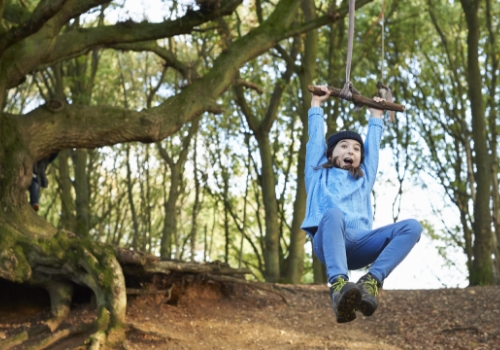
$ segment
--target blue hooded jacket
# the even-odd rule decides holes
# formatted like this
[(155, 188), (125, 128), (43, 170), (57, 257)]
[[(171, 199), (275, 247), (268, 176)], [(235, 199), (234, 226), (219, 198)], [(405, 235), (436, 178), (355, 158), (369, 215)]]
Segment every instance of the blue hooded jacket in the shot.
[(327, 162), (323, 111), (322, 107), (311, 107), (308, 114), (308, 126), (309, 140), (306, 147), (305, 182), (307, 195), (306, 204), (306, 213), (301, 228), (312, 236), (316, 231), (319, 223), (326, 210), (333, 208), (339, 208), (344, 214), (347, 227), (356, 229), (371, 230), (373, 225), (371, 198), (371, 193), (376, 178), (378, 166), (380, 142), (383, 128), (383, 120), (378, 118), (370, 118), (367, 135), (364, 144), (364, 160), (360, 166), (364, 175), (356, 180), (348, 171), (338, 168), (324, 168), (320, 166)]

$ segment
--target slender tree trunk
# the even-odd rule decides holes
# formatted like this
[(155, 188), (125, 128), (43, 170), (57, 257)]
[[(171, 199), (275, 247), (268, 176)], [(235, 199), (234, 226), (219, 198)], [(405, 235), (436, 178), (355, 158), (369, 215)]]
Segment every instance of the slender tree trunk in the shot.
[(190, 248), (191, 252), (190, 256), (190, 260), (194, 262), (195, 261), (196, 251), (197, 229), (197, 217), (200, 210), (201, 205), (200, 196), (200, 182), (198, 177), (197, 156), (197, 139), (196, 135), (194, 140), (193, 155), (194, 172), (195, 190), (195, 201), (193, 205), (191, 220), (192, 223), (190, 235)]
[[(294, 207), (294, 211), (290, 235), (289, 255), (286, 264), (285, 279), (290, 282), (296, 284), (300, 283), (302, 278), (304, 263), (304, 247), (306, 239), (305, 232), (300, 227), (305, 216), (305, 207), (307, 195), (305, 189), (304, 173), (305, 163), (306, 146), (308, 137), (307, 124), (307, 111), (310, 105), (310, 101), (311, 95), (307, 89), (307, 85), (311, 84), (316, 73), (317, 40), (318, 36), (317, 30), (311, 30), (306, 34), (304, 42), (304, 52), (302, 58), (302, 70), (299, 75), (302, 99), (301, 117), (303, 125), (303, 131), (300, 140), (300, 146), (298, 155), (297, 174), (297, 186)], [(308, 0), (303, 0), (302, 7), (306, 21), (315, 18), (315, 14), (314, 1)]]
[[(312, 247), (313, 251), (312, 253), (313, 259), (313, 263), (312, 267), (313, 267), (314, 282), (323, 284), (328, 282), (326, 270), (326, 266), (322, 264), (320, 260), (319, 260), (314, 252), (314, 248)], [(311, 244), (312, 246), (312, 241)]]
[(76, 225), (76, 220), (74, 212), (74, 203), (72, 193), (72, 185), (69, 173), (68, 160), (68, 154), (69, 150), (62, 150), (59, 154), (57, 160), (59, 167), (59, 180), (61, 204), (61, 227), (69, 231), (74, 232)]
[(165, 215), (163, 231), (162, 237), (161, 244), (160, 254), (162, 258), (170, 258), (171, 256), (172, 250), (171, 250), (174, 234), (177, 228), (177, 214), (176, 212), (177, 200), (180, 194), (179, 189), (179, 176), (177, 167), (171, 167), (171, 181), (169, 189), (168, 201), (164, 205), (165, 211)]
[(223, 170), (223, 192), (224, 214), (224, 234), (225, 240), (224, 253), (224, 260), (227, 265), (229, 261), (229, 249), (231, 242), (230, 232), (229, 227), (229, 210), (228, 206), (230, 205), (229, 200), (229, 175), (226, 170)]
[(75, 233), (81, 237), (88, 237), (89, 235), (90, 224), (89, 220), (90, 216), (89, 191), (88, 185), (87, 164), (88, 155), (86, 149), (77, 149), (73, 157), (75, 173), (76, 213), (76, 231)]
[(150, 166), (149, 145), (147, 144), (145, 145), (146, 151), (145, 156), (146, 158), (144, 163), (145, 183), (146, 190), (145, 193), (144, 210), (145, 208), (145, 231), (146, 235), (144, 238), (143, 247), (144, 245), (143, 251), (147, 251), (151, 255), (152, 247), (152, 218), (151, 214), (152, 200), (151, 195), (150, 172)]
[(133, 188), (133, 184), (130, 164), (130, 145), (126, 144), (126, 160), (127, 182), (127, 191), (132, 218), (133, 228), (132, 247), (134, 250), (138, 250), (138, 245), (139, 227), (137, 215), (134, 202)]
[(472, 118), (472, 136), (474, 143), (474, 159), (476, 170), (475, 176), (477, 189), (474, 207), (474, 244), (473, 248), (474, 258), (470, 279), (471, 285), (488, 285), (494, 283), (492, 260), (492, 239), (490, 202), (491, 198), (491, 169), (489, 165), (489, 154), (487, 142), (486, 124), (482, 92), (481, 93), (482, 79), (479, 63), (479, 51), (480, 29), (478, 14), (479, 0), (461, 0), (468, 28), (467, 41), (467, 79), (469, 88), (468, 93), (470, 101)]
[(500, 58), (497, 54), (497, 39), (498, 33), (494, 26), (494, 13), (491, 0), (485, 0), (486, 8), (485, 12), (486, 20), (486, 25), (488, 29), (489, 37), (489, 48), (488, 53), (491, 63), (491, 68), (488, 74), (492, 79), (489, 85), (488, 108), (490, 112), (488, 116), (490, 136), (489, 141), (491, 153), (492, 183), (493, 220), (494, 224), (493, 243), (493, 249), (495, 258), (494, 271), (496, 283), (500, 285), (500, 198), (498, 178), (498, 173), (500, 161), (498, 157), (497, 149), (498, 145), (497, 139), (498, 135), (497, 128), (498, 100), (496, 96), (498, 76), (499, 72)]
[(262, 167), (261, 182), (265, 216), (265, 247), (264, 251), (265, 271), (265, 279), (269, 282), (277, 282), (280, 277), (279, 244), (278, 212), (275, 187), (275, 181), (273, 168), (271, 147), (269, 141), (269, 137), (268, 133), (255, 134), (259, 145), (259, 150), (262, 163)]

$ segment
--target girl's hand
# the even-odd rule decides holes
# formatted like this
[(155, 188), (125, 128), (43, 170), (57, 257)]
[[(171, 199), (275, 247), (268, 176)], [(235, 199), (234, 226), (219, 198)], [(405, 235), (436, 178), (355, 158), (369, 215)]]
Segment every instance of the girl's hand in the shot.
[(321, 96), (315, 95), (313, 94), (312, 96), (311, 107), (320, 107), (322, 102), (326, 101), (330, 96), (330, 92), (327, 87), (328, 86), (318, 86), (321, 90), (325, 92), (325, 95)]
[[(368, 108), (368, 109), (370, 112), (372, 117), (381, 119), (384, 111), (379, 109), (372, 108)], [(379, 102), (383, 101), (384, 99), (377, 96), (373, 97), (373, 99), (374, 101)]]

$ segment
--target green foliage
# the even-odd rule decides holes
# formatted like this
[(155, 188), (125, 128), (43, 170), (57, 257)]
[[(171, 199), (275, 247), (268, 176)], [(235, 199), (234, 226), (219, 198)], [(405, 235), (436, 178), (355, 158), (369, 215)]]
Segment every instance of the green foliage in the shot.
[[(251, 268), (259, 279), (265, 275), (266, 209), (271, 205), (264, 192), (263, 171), (265, 155), (259, 133), (268, 133), (265, 139), (269, 143), (276, 202), (280, 263), (288, 256), (298, 179), (304, 171), (297, 166), (304, 126), (301, 119), (309, 106), (303, 102), (299, 76), (306, 43), (302, 35), (279, 42), (279, 46), (243, 64), (238, 70), (238, 79), (244, 82), (243, 95), (248, 111), (260, 125), (271, 112), (276, 117), (268, 131), (253, 131), (233, 89), (229, 89), (216, 100), (223, 113), (203, 113), (196, 133), (197, 145), (184, 143), (189, 134), (190, 122), (160, 143), (172, 161), (162, 158), (154, 145), (133, 143), (89, 150), (85, 171), (89, 208), (89, 231), (91, 239), (158, 254), (166, 221), (165, 207), (173, 190), (178, 191), (175, 206), (176, 225), (172, 245), (172, 258), (187, 258), (192, 228), (196, 230), (195, 260), (227, 260), (233, 267), (241, 263)], [(393, 170), (383, 169), (384, 181), (399, 189), (392, 203), (392, 216), (395, 221), (400, 216), (407, 186), (422, 186), (423, 190), (435, 190), (436, 186), (422, 183), (422, 172), (431, 174), (446, 197), (446, 204), (456, 207), (458, 225), (438, 229), (432, 221), (424, 222), (425, 230), (431, 238), (440, 242), (439, 253), (447, 258), (449, 249), (460, 248), (472, 260), (475, 181), (473, 176), (478, 166), (472, 140), (472, 126), (468, 88), (482, 89), (488, 117), (487, 136), (491, 151), (491, 169), (498, 167), (496, 135), (500, 132), (498, 124), (498, 88), (496, 84), (500, 45), (497, 39), (499, 4), (489, 1), (489, 9), (481, 5), (480, 61), (483, 87), (467, 87), (467, 29), (460, 3), (412, 0), (403, 2), (388, 1), (385, 11), (385, 32), (380, 25), (381, 2), (373, 2), (357, 10), (351, 81), (364, 96), (374, 95), (376, 82), (382, 79), (390, 85), (396, 101), (407, 106), (406, 113), (398, 113), (396, 123), (387, 123), (382, 147), (391, 149)], [(106, 105), (139, 111), (158, 107), (184, 91), (213, 68), (216, 60), (234, 48), (231, 43), (259, 28), (259, 23), (272, 14), (276, 1), (244, 2), (232, 15), (200, 25), (189, 33), (143, 43), (148, 48), (129, 46), (114, 50), (97, 47), (51, 65), (31, 71), (25, 82), (7, 91), (4, 112), (21, 115), (62, 93), (69, 103), (96, 106)], [(345, 61), (347, 46), (347, 22), (346, 18), (318, 28), (316, 71), (313, 83), (342, 87), (345, 79)], [(74, 157), (68, 157), (69, 179), (64, 179), (57, 160), (48, 169), (49, 187), (42, 190), (40, 214), (56, 227), (63, 228), (63, 181), (68, 180), (73, 186), (66, 195), (75, 200), (76, 177)], [(332, 99), (326, 105), (328, 134), (343, 129), (367, 130), (367, 111), (353, 113), (350, 102)], [(112, 24), (107, 11), (101, 20), (95, 12), (70, 23), (65, 30), (74, 31)], [(318, 16), (335, 11), (332, 1), (315, 1)], [(188, 9), (175, 2), (165, 2), (172, 18), (182, 15)], [(302, 282), (313, 281), (311, 256), (306, 254)], [(284, 89), (274, 112), (269, 109), (275, 89)], [(195, 208), (196, 180), (201, 184), (200, 211)], [(183, 152), (188, 155), (177, 175), (172, 164), (181, 161)], [(21, 1), (29, 11), (36, 6), (37, 0)], [(175, 176), (180, 181), (176, 188), (169, 187)], [(300, 11), (295, 18), (296, 26), (304, 18)], [(288, 67), (292, 70), (291, 79), (283, 77)], [(69, 210), (75, 217), (78, 209), (74, 204)], [(297, 57), (291, 57), (295, 44), (298, 48)], [(381, 60), (382, 48), (385, 52), (383, 73)], [(197, 101), (185, 101), (186, 108)], [(1, 135), (7, 136), (4, 122)], [(492, 203), (499, 199), (492, 193)]]

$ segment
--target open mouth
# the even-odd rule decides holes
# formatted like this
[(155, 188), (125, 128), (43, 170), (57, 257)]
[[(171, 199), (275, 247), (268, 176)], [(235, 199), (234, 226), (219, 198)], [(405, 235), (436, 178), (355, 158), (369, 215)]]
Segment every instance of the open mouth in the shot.
[(344, 164), (349, 165), (351, 165), (352, 166), (354, 161), (353, 160), (352, 158), (347, 157), (343, 159)]

